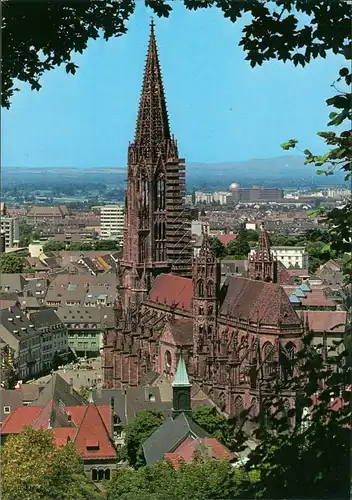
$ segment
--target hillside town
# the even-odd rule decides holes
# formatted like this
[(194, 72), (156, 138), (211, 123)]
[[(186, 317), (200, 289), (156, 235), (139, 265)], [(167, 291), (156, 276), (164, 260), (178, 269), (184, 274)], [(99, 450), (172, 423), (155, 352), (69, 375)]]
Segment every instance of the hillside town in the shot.
[[(154, 25), (152, 20), (134, 141), (129, 143), (125, 203), (98, 200), (96, 205), (50, 203), (39, 195), (24, 203), (12, 196), (1, 200), (0, 271), (0, 339), (1, 349), (0, 440), (5, 450), (17, 439), (33, 439), (31, 432), (50, 431), (54, 454), (72, 446), (92, 491), (89, 498), (135, 498), (136, 490), (124, 497), (117, 479), (165, 465), (180, 475), (199, 462), (213, 468), (225, 463), (226, 471), (238, 471), (238, 482), (252, 490), (259, 481), (251, 469), (244, 469), (257, 449), (261, 451), (266, 433), (272, 430), (277, 410), (286, 420), (285, 435), (306, 432), (319, 406), (326, 404), (327, 411), (344, 411), (343, 394), (352, 387), (346, 383), (323, 404), (319, 398), (327, 384), (320, 374), (308, 397), (302, 398), (303, 390), (291, 382), (305, 370), (300, 353), (308, 349), (318, 371), (330, 365), (335, 373), (343, 373), (334, 356), (349, 335), (351, 286), (346, 280), (347, 252), (333, 249), (329, 224), (320, 210), (339, 210), (349, 203), (350, 192), (343, 187), (324, 188), (318, 192), (259, 186), (243, 187), (236, 181), (223, 191), (186, 191), (187, 164), (169, 125)], [(282, 409), (273, 408), (279, 385)]]

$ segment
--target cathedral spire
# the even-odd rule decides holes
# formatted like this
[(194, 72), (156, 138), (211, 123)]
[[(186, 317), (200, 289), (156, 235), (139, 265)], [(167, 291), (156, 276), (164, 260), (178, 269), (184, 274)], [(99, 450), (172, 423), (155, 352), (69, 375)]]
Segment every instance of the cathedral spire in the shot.
[(147, 158), (152, 161), (156, 160), (160, 152), (165, 151), (166, 141), (170, 139), (170, 132), (165, 98), (154, 30), (154, 23), (152, 19), (150, 27), (150, 35), (149, 44), (143, 82), (142, 91), (139, 107), (135, 138), (135, 144)]
[(272, 260), (272, 256), (270, 248), (269, 238), (264, 226), (263, 222), (260, 229), (260, 232), (258, 241), (258, 245), (256, 251), (257, 260), (270, 261)]
[(248, 276), (250, 279), (270, 282), (277, 282), (277, 275), (278, 271), (277, 264), (277, 260), (274, 256), (270, 248), (269, 238), (264, 226), (262, 223), (260, 231), (257, 247), (253, 254), (249, 256), (248, 263)]

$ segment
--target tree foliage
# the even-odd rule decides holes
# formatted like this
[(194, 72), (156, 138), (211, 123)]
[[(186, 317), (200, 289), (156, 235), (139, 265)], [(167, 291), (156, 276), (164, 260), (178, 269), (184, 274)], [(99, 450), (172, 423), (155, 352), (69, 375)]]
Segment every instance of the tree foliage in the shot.
[(127, 425), (124, 429), (125, 435), (125, 446), (123, 452), (123, 456), (126, 455), (130, 465), (135, 467), (139, 467), (145, 464), (144, 454), (143, 452), (142, 445), (147, 438), (163, 423), (163, 417), (161, 413), (154, 410), (143, 410), (136, 414), (136, 417), (132, 423)]
[(214, 254), (216, 258), (220, 259), (226, 256), (227, 254), (227, 250), (225, 246), (219, 239), (220, 238), (215, 237), (212, 242), (212, 247)]
[(191, 419), (196, 423), (203, 429), (210, 434), (215, 438), (221, 443), (228, 447), (229, 449), (233, 449), (234, 445), (234, 440), (233, 429), (229, 426), (228, 421), (224, 416), (218, 413), (215, 407), (200, 406), (193, 409)]
[[(308, 334), (303, 340), (303, 347), (289, 364), (290, 369), (280, 374), (274, 368), (271, 379), (266, 382), (271, 386), (273, 393), (272, 397), (261, 400), (261, 413), (254, 419), (261, 425), (256, 433), (261, 443), (249, 456), (249, 461), (245, 466), (246, 470), (258, 470), (261, 479), (252, 488), (253, 498), (266, 498), (349, 499), (350, 476), (349, 471), (350, 426), (351, 412), (350, 402), (351, 394), (350, 389), (351, 366), (349, 362), (349, 352), (342, 341), (338, 342), (329, 350), (324, 343), (312, 347), (312, 335)], [(267, 421), (267, 427), (262, 426), (265, 409), (272, 407), (272, 414)], [(295, 404), (288, 409), (286, 405), (288, 394), (295, 394)], [(264, 384), (261, 390), (265, 391)]]
[(71, 443), (58, 450), (53, 443), (52, 431), (42, 430), (35, 430), (26, 426), (20, 434), (9, 436), (2, 448), (1, 459), (2, 481), (2, 499), (7, 500), (19, 499), (24, 500), (55, 500), (59, 499), (68, 500), (91, 500), (103, 498), (97, 491), (93, 484), (89, 482), (84, 473), (82, 464), (73, 444)]
[(213, 461), (207, 460), (203, 461), (200, 457), (196, 457), (192, 464), (182, 464), (177, 470), (168, 462), (158, 462), (151, 466), (141, 468), (137, 470), (122, 468), (118, 469), (107, 486), (108, 500), (192, 500), (196, 499), (203, 500), (251, 498), (243, 495), (251, 481), (255, 481), (256, 475), (252, 473), (248, 474), (242, 470), (234, 469), (226, 461)]
[(9, 273), (22, 273), (26, 266), (26, 260), (22, 257), (14, 253), (5, 253), (0, 255), (0, 272), (8, 274)]

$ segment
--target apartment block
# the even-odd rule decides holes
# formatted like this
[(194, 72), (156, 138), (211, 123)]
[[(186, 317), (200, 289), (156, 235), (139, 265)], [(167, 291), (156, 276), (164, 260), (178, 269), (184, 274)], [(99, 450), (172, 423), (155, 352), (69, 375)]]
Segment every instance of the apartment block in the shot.
[(123, 242), (124, 224), (124, 205), (105, 205), (100, 208), (100, 239), (105, 240), (117, 240), (122, 243)]

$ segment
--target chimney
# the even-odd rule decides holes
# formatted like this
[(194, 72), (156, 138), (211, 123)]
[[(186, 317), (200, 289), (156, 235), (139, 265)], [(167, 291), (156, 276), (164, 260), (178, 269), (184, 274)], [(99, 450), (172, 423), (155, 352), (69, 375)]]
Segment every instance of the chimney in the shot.
[(0, 237), (0, 254), (5, 253), (6, 246), (5, 245), (5, 233), (3, 232), (1, 232)]

